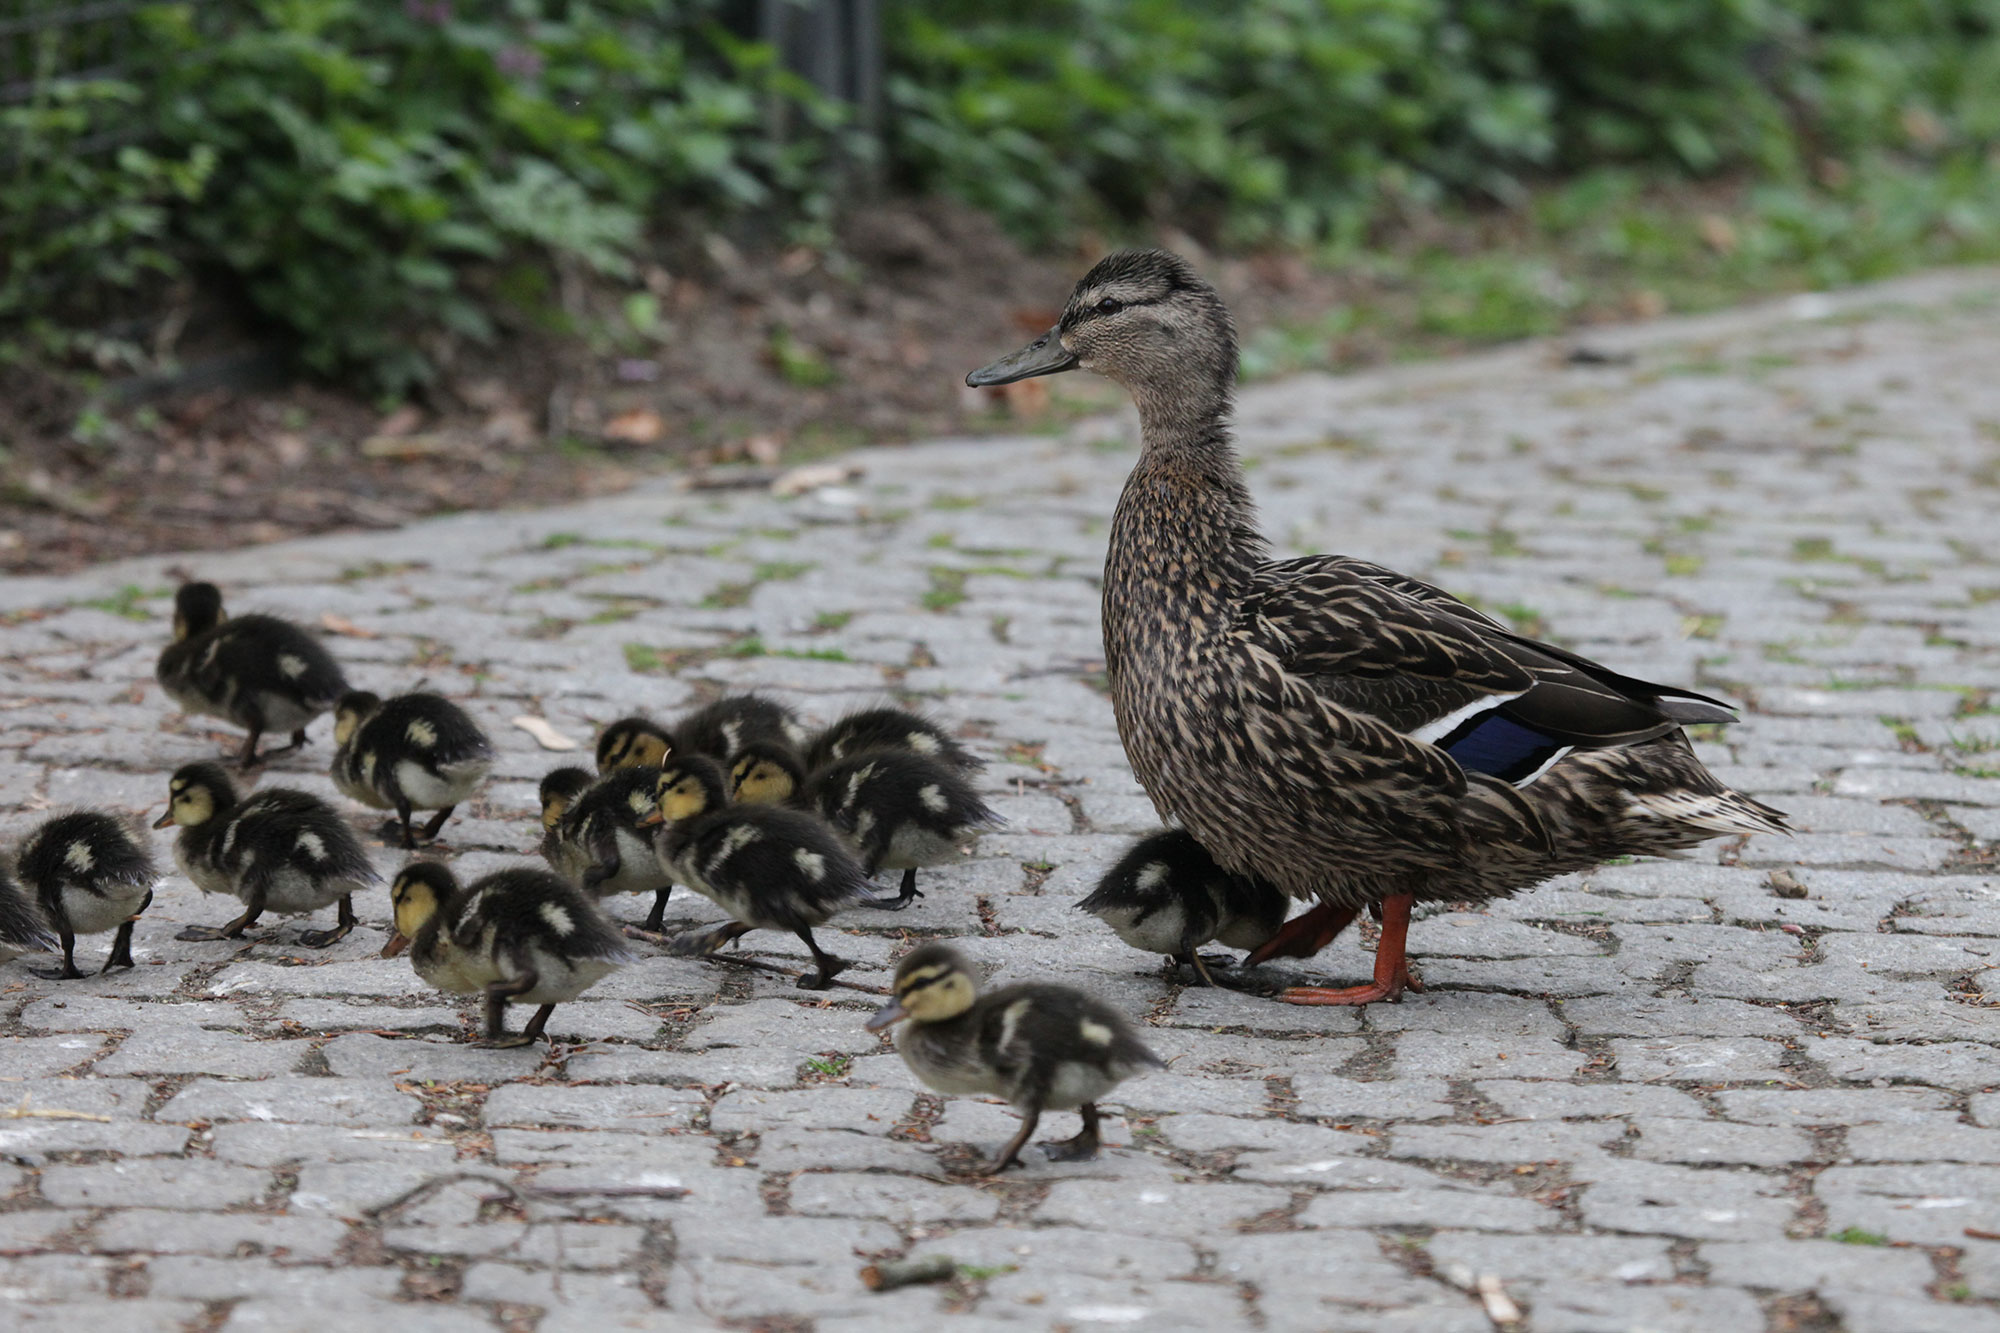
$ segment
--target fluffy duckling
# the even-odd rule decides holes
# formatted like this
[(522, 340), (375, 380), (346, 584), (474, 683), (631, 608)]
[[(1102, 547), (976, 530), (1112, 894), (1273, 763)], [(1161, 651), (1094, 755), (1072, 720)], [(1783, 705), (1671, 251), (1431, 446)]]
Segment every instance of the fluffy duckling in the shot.
[(567, 804), (545, 836), (542, 851), (551, 868), (598, 899), (621, 893), (654, 893), (654, 903), (642, 929), (658, 933), (663, 927), (664, 913), (674, 881), (655, 857), (650, 829), (643, 825), (656, 814), (659, 768), (647, 766), (617, 768), (595, 779)]
[(306, 792), (274, 787), (240, 798), (227, 772), (215, 763), (196, 763), (182, 767), (171, 777), (169, 809), (153, 827), (181, 826), (174, 857), (182, 870), (203, 893), (232, 894), (246, 905), (242, 916), (222, 927), (188, 926), (176, 935), (183, 940), (238, 938), (267, 910), (289, 915), (310, 913), (337, 903), (339, 920), (333, 930), (302, 932), (299, 944), (323, 948), (346, 936), (356, 923), (351, 896), (381, 883), (354, 831), (326, 802)]
[[(268, 757), (305, 746), (307, 724), (330, 709), (348, 689), (341, 667), (316, 637), (290, 621), (265, 614), (226, 618), (220, 593), (212, 583), (188, 583), (176, 592), (173, 640), (159, 657), (155, 677), (169, 696), (186, 712), (220, 717), (244, 727), (248, 733), (239, 761), (245, 771)], [(258, 755), (257, 745), (265, 730), (292, 732), (291, 744)]]
[(756, 928), (790, 931), (807, 945), (817, 970), (798, 979), (802, 989), (824, 989), (849, 963), (820, 949), (812, 931), (844, 907), (870, 902), (866, 873), (837, 833), (806, 812), (772, 806), (730, 806), (723, 769), (707, 757), (691, 755), (670, 762), (656, 780), (656, 808), (650, 822), (662, 825), (653, 846), (665, 873), (725, 909), (736, 920), (675, 945), (677, 953), (706, 954)]
[(639, 714), (606, 725), (596, 745), (599, 772), (627, 766), (660, 766), (668, 756), (704, 755), (727, 764), (745, 745), (773, 741), (796, 747), (803, 745), (808, 734), (791, 709), (757, 694), (730, 695), (685, 714), (669, 729)]
[(598, 773), (607, 773), (617, 769), (637, 766), (658, 767), (675, 747), (674, 737), (665, 727), (642, 715), (632, 715), (607, 724), (599, 734), (595, 755)]
[(908, 750), (941, 761), (962, 772), (975, 773), (985, 765), (933, 720), (911, 711), (894, 707), (882, 707), (848, 714), (816, 735), (803, 755), (807, 771), (816, 771), (854, 752), (883, 748)]
[(805, 745), (809, 734), (789, 707), (757, 694), (729, 695), (681, 716), (673, 730), (681, 752), (703, 755), (726, 763), (748, 743), (777, 741), (797, 747)]
[(4, 867), (0, 867), (0, 964), (30, 952), (53, 952), (59, 941), (33, 899), (21, 889)]
[(83, 811), (53, 817), (36, 828), (21, 845), (17, 857), (17, 872), (37, 897), (41, 912), (60, 939), (63, 961), (59, 970), (37, 973), (51, 980), (83, 977), (74, 960), (75, 936), (117, 931), (101, 973), (116, 967), (132, 968), (131, 940), (137, 916), (150, 904), (159, 875), (150, 853), (120, 819), (101, 812)]
[(1166, 1065), (1143, 1044), (1123, 1015), (1081, 991), (1053, 984), (1016, 984), (980, 996), (976, 975), (965, 958), (946, 944), (933, 942), (904, 957), (897, 970), (891, 999), (868, 1020), (866, 1027), (875, 1032), (908, 1019), (895, 1033), (895, 1044), (904, 1061), (923, 1084), (943, 1094), (1001, 1096), (1023, 1117), (1022, 1128), (983, 1172), (996, 1175), (1016, 1161), (1045, 1110), (1079, 1109), (1084, 1124), (1073, 1139), (1042, 1146), (1045, 1154), (1054, 1161), (1090, 1160), (1099, 1148), (1097, 1100), (1130, 1077)]
[(544, 855), (548, 854), (547, 835), (555, 830), (569, 807), (596, 779), (592, 772), (579, 766), (565, 766), (553, 770), (542, 779), (538, 791), (542, 825), (545, 830)]
[(1272, 885), (1225, 872), (1185, 830), (1169, 829), (1139, 839), (1077, 907), (1098, 916), (1127, 944), (1142, 951), (1167, 955), (1176, 963), (1190, 966), (1206, 985), (1218, 985), (1197, 949), (1215, 939), (1245, 951), (1257, 949), (1278, 933), (1286, 916), (1287, 901)]
[(899, 896), (880, 905), (900, 911), (918, 896), (916, 869), (945, 864), (958, 858), (960, 846), (1002, 822), (977, 793), (962, 771), (941, 760), (908, 750), (876, 749), (855, 752), (812, 774), (808, 802), (825, 820), (854, 839), (870, 877), (882, 869), (903, 869)]
[(413, 809), (438, 811), (420, 832), (425, 841), (434, 840), (456, 806), (474, 793), (493, 767), (494, 751), (489, 737), (460, 706), (434, 693), (411, 693), (384, 700), (371, 692), (355, 691), (344, 694), (336, 706), (334, 735), (338, 747), (330, 771), (336, 787), (348, 797), (372, 808), (394, 810), (401, 824), (384, 823), (384, 837), (399, 835), (405, 849), (417, 846), (410, 819)]
[(760, 741), (747, 744), (732, 758), (729, 768), (729, 780), (732, 800), (741, 804), (801, 806), (808, 788), (807, 767), (794, 747), (782, 741)]
[[(530, 866), (503, 870), (460, 887), (449, 867), (421, 860), (405, 866), (391, 885), (395, 932), (381, 952), (387, 958), (409, 949), (414, 970), (429, 984), (451, 993), (485, 992), (485, 1047), (527, 1046), (541, 1037), (555, 1005), (571, 1000), (633, 958), (614, 925), (588, 896), (551, 873)], [(540, 1006), (520, 1034), (508, 1036), (504, 1012), (510, 1000)]]

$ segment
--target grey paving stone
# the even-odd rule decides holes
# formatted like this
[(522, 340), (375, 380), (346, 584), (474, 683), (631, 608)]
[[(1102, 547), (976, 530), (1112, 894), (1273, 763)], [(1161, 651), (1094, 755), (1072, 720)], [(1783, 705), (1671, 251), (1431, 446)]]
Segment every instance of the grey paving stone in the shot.
[(203, 1074), (227, 1077), (264, 1077), (289, 1073), (296, 1069), (311, 1047), (304, 1041), (261, 1040), (242, 1033), (194, 1028), (173, 1028), (164, 1030), (141, 1029), (125, 1039), (116, 1050), (99, 1062), (96, 1068), (106, 1074)]
[(1785, 1178), (1747, 1170), (1702, 1170), (1645, 1162), (1601, 1162), (1593, 1170), (1580, 1206), (1586, 1224), (1605, 1231), (1633, 1234), (1662, 1234), (1685, 1238), (1751, 1240), (1783, 1237), (1796, 1212), (1786, 1193)]
[(2000, 1333), (2000, 1313), (1956, 1302), (1941, 1302), (1856, 1291), (1833, 1289), (1825, 1293), (1825, 1299), (1851, 1333)]
[(1927, 1255), (1918, 1250), (1837, 1243), (1832, 1241), (1787, 1239), (1782, 1241), (1704, 1243), (1698, 1252), (1713, 1281), (1736, 1286), (1782, 1291), (1838, 1289), (1920, 1297), (1936, 1275)]
[(706, 1102), (700, 1091), (653, 1086), (588, 1085), (584, 1086), (512, 1084), (494, 1089), (484, 1103), (483, 1120), (489, 1126), (588, 1126), (595, 1129), (622, 1130), (656, 1134), (686, 1128)]
[(1286, 1192), (1259, 1185), (1212, 1184), (1151, 1184), (1135, 1189), (1111, 1182), (1068, 1180), (1053, 1185), (1035, 1215), (1042, 1220), (1085, 1227), (1116, 1229), (1143, 1235), (1159, 1235), (1191, 1240), (1286, 1206), (1289, 1200)]
[(221, 1213), (203, 1217), (193, 1225), (185, 1212), (169, 1208), (132, 1208), (113, 1213), (96, 1227), (91, 1248), (101, 1253), (188, 1254), (219, 1256), (263, 1255), (289, 1262), (330, 1261), (349, 1234), (348, 1227), (331, 1218), (251, 1213)]
[(1661, 1281), (1672, 1277), (1674, 1269), (1665, 1238), (1587, 1235), (1543, 1236), (1503, 1236), (1442, 1230), (1434, 1235), (1426, 1248), (1434, 1264), (1441, 1272), (1454, 1264), (1474, 1274), (1493, 1273), (1511, 1281), (1572, 1283)]
[(1632, 1121), (1640, 1133), (1633, 1155), (1647, 1160), (1694, 1165), (1716, 1164), (1777, 1166), (1821, 1160), (1822, 1150), (1801, 1130), (1786, 1126), (1741, 1125), (1728, 1122), (1681, 1118), (1644, 1117)]
[(1660, 1333), (1761, 1333), (1766, 1327), (1764, 1314), (1746, 1293), (1724, 1289), (1677, 1286), (1572, 1285), (1567, 1283), (1539, 1291), (1532, 1305), (1533, 1327), (1553, 1333), (1597, 1333), (1610, 1328), (1656, 1331)]
[(154, 1159), (140, 1162), (53, 1166), (43, 1169), (40, 1184), (43, 1197), (60, 1206), (112, 1208), (119, 1207), (170, 1207), (188, 1209), (219, 1209), (260, 1199), (271, 1187), (269, 1173), (245, 1167), (197, 1159)]
[(362, 1080), (281, 1077), (248, 1082), (197, 1081), (184, 1088), (155, 1112), (160, 1120), (247, 1120), (351, 1126), (406, 1124), (414, 1120), (422, 1105), (417, 1098)]
[(792, 1211), (805, 1216), (881, 1218), (893, 1225), (940, 1222), (989, 1222), (999, 1214), (999, 1198), (968, 1185), (944, 1185), (901, 1177), (833, 1173), (809, 1173), (793, 1179), (790, 1194)]
[(15, 1304), (11, 1312), (16, 1328), (24, 1332), (115, 1325), (124, 1333), (179, 1333), (202, 1314), (202, 1306), (197, 1302), (126, 1298), (110, 1301), (67, 1300), (52, 1305)]

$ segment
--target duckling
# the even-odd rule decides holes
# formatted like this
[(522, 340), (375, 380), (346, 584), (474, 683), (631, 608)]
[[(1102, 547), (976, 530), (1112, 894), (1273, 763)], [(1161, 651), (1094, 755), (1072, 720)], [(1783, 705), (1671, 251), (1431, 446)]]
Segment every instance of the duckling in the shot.
[(267, 910), (289, 915), (309, 913), (337, 903), (338, 921), (332, 930), (302, 932), (299, 944), (323, 948), (346, 936), (356, 923), (351, 896), (381, 883), (354, 831), (326, 802), (306, 792), (274, 787), (240, 798), (226, 771), (213, 762), (185, 765), (170, 778), (170, 807), (152, 827), (182, 826), (174, 847), (176, 863), (203, 893), (233, 894), (246, 905), (242, 916), (222, 927), (189, 926), (177, 933), (180, 940), (238, 939)]
[(726, 763), (747, 745), (759, 741), (778, 741), (797, 747), (805, 745), (809, 735), (791, 708), (758, 694), (728, 695), (682, 716), (672, 730), (681, 754), (694, 753)]
[(1273, 938), (1284, 924), (1288, 901), (1271, 884), (1225, 872), (1188, 832), (1170, 828), (1138, 840), (1076, 907), (1100, 917), (1126, 943), (1142, 951), (1168, 955), (1174, 963), (1190, 966), (1205, 985), (1219, 985), (1197, 950), (1212, 939), (1250, 952)]
[(115, 967), (132, 968), (131, 940), (137, 916), (150, 904), (159, 876), (151, 855), (119, 819), (101, 812), (83, 811), (60, 815), (41, 824), (23, 841), (17, 856), (17, 871), (39, 900), (41, 912), (60, 937), (63, 959), (61, 968), (37, 974), (51, 980), (83, 977), (74, 960), (75, 936), (117, 931), (101, 974)]
[[(592, 772), (579, 766), (565, 766), (553, 770), (544, 777), (539, 785), (538, 798), (541, 809), (541, 821), (545, 831), (554, 832), (570, 805), (596, 780)], [(545, 834), (544, 855), (547, 856), (548, 834)]]
[[(409, 948), (414, 969), (425, 981), (449, 993), (485, 992), (485, 1038), (476, 1045), (519, 1048), (540, 1039), (555, 1005), (575, 998), (619, 967), (635, 960), (612, 923), (589, 897), (550, 872), (527, 866), (502, 870), (461, 888), (447, 865), (417, 860), (404, 867), (391, 885), (395, 931), (381, 955), (389, 958)], [(510, 999), (540, 1006), (520, 1034), (506, 1033), (505, 1010)]]
[(660, 865), (654, 853), (651, 832), (642, 826), (656, 811), (658, 767), (636, 766), (615, 769), (598, 777), (568, 803), (545, 836), (542, 849), (545, 858), (556, 872), (599, 899), (622, 893), (654, 893), (654, 904), (642, 928), (656, 933), (663, 928), (665, 910), (674, 881)]
[(821, 950), (812, 932), (843, 907), (871, 902), (866, 873), (837, 833), (807, 812), (772, 806), (730, 806), (723, 769), (705, 756), (689, 755), (670, 761), (656, 779), (656, 808), (648, 822), (661, 825), (653, 846), (661, 867), (674, 879), (717, 904), (736, 920), (675, 944), (676, 953), (708, 954), (757, 927), (791, 931), (807, 945), (817, 970), (798, 979), (802, 989), (824, 989), (849, 962)]
[(606, 725), (596, 746), (599, 772), (632, 765), (660, 766), (669, 755), (700, 754), (726, 764), (748, 744), (774, 742), (796, 747), (803, 745), (808, 734), (790, 708), (756, 694), (729, 695), (685, 714), (668, 728), (642, 715), (634, 715)]
[(632, 715), (607, 724), (598, 737), (595, 755), (598, 773), (607, 773), (615, 769), (636, 766), (658, 767), (675, 747), (674, 737), (666, 728), (642, 715)]
[(0, 867), (0, 964), (30, 952), (53, 952), (58, 946), (58, 940), (33, 898), (23, 891), (4, 867)]
[(804, 752), (804, 764), (808, 771), (815, 771), (856, 751), (885, 748), (913, 751), (941, 761), (967, 774), (983, 769), (984, 764), (937, 723), (915, 712), (895, 707), (883, 707), (848, 714), (818, 733)]
[(755, 741), (744, 745), (730, 761), (729, 778), (732, 799), (740, 804), (801, 806), (807, 790), (807, 767), (794, 747), (783, 741)]
[(897, 967), (892, 998), (865, 1023), (876, 1032), (908, 1019), (895, 1033), (895, 1046), (910, 1069), (924, 1085), (944, 1094), (1003, 1096), (1023, 1118), (1023, 1126), (982, 1173), (995, 1175), (1014, 1164), (1045, 1110), (1079, 1109), (1084, 1124), (1071, 1140), (1042, 1145), (1044, 1154), (1053, 1161), (1090, 1160), (1100, 1147), (1098, 1099), (1134, 1075), (1167, 1066), (1143, 1044), (1123, 1015), (1081, 991), (1053, 984), (1016, 984), (980, 996), (977, 978), (966, 958), (945, 943), (931, 943), (908, 954)]
[[(222, 717), (249, 731), (239, 761), (245, 771), (269, 757), (303, 747), (307, 743), (306, 726), (329, 709), (349, 689), (340, 665), (314, 635), (290, 621), (266, 615), (225, 616), (221, 594), (212, 583), (188, 583), (179, 589), (175, 598), (174, 639), (159, 657), (155, 676), (168, 695), (186, 712)], [(292, 744), (258, 754), (257, 745), (265, 730), (290, 730)]]
[(899, 911), (920, 895), (915, 883), (917, 868), (945, 864), (957, 858), (961, 845), (1002, 822), (978, 795), (962, 771), (941, 760), (914, 751), (881, 748), (854, 752), (811, 775), (808, 802), (832, 825), (850, 836), (859, 848), (870, 877), (883, 868), (904, 870), (898, 898), (880, 901), (884, 907)]
[(335, 712), (336, 751), (330, 774), (341, 793), (369, 807), (395, 810), (400, 823), (384, 823), (383, 837), (399, 836), (406, 850), (417, 845), (410, 822), (413, 809), (439, 812), (421, 829), (424, 840), (434, 840), (458, 804), (470, 797), (491, 770), (495, 754), (490, 739), (461, 707), (434, 693), (412, 693), (383, 700), (372, 692), (352, 691), (341, 697)]

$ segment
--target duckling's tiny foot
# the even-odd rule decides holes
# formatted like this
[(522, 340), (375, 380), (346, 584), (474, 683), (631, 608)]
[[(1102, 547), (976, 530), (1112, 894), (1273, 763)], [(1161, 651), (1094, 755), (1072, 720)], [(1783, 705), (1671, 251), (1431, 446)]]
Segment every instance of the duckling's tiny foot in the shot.
[(310, 930), (301, 932), (297, 942), (304, 947), (317, 948), (327, 947), (345, 937), (353, 928), (353, 923), (349, 922), (326, 930)]
[(662, 931), (626, 923), (622, 928), (622, 933), (628, 938), (671, 948), (677, 937), (667, 935)]
[(815, 971), (801, 975), (796, 983), (799, 988), (811, 990), (826, 990), (833, 984), (834, 978), (851, 964), (851, 960), (829, 956), (824, 957), (821, 964)]
[(45, 980), (55, 980), (78, 979), (82, 978), (86, 975), (71, 964), (64, 967), (47, 969), (39, 968), (31, 968), (27, 969), (32, 975)]
[(474, 1047), (488, 1049), (515, 1049), (534, 1045), (538, 1039), (537, 1035), (528, 1033), (515, 1033), (493, 1038), (481, 1038), (468, 1043)]
[(232, 933), (229, 927), (190, 925), (177, 932), (175, 939), (182, 941), (203, 941), (208, 942), (241, 938), (241, 932)]
[(1070, 1139), (1042, 1144), (1039, 1149), (1050, 1162), (1087, 1161), (1096, 1159), (1100, 1144), (1095, 1134), (1080, 1134)]

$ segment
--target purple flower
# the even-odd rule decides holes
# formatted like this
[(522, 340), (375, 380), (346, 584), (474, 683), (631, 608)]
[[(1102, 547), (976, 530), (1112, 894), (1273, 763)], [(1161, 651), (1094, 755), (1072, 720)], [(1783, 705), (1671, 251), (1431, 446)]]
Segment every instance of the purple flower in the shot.
[(453, 18), (451, 0), (403, 0), (403, 10), (407, 17), (420, 22), (425, 22), (441, 26)]
[(535, 48), (518, 45), (510, 45), (500, 49), (495, 58), (496, 66), (503, 74), (520, 79), (532, 79), (542, 71), (544, 64), (542, 55)]

